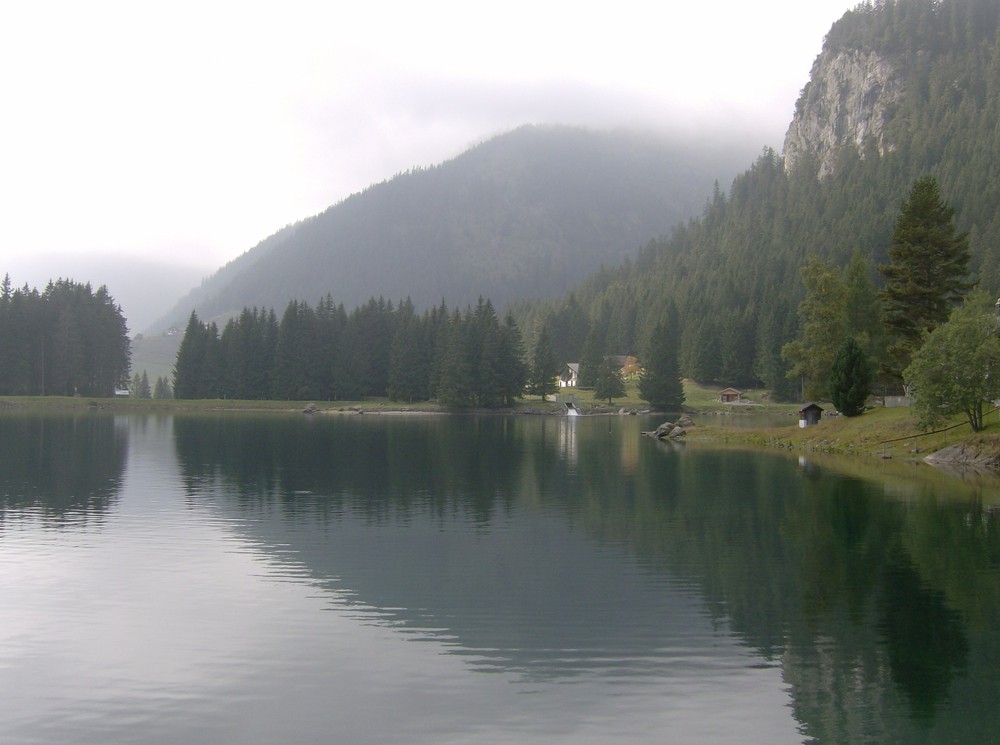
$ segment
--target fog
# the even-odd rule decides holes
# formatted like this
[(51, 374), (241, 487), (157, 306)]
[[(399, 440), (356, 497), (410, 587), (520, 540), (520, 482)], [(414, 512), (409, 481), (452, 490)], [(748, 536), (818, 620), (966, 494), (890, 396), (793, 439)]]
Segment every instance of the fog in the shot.
[[(638, 128), (746, 143), (751, 152), (767, 145), (779, 149), (797, 98), (830, 25), (856, 4), (850, 0), (689, 3), (622, 2), (614, 6), (587, 2), (508, 3), (495, 7), (455, 2), (371, 2), (351, 8), (311, 0), (270, 5), (184, 0), (166, 6), (97, 0), (93, 3), (37, 2), (6, 9), (0, 54), (5, 115), (0, 120), (0, 192), (5, 214), (0, 224), (0, 272), (9, 272), (15, 285), (41, 286), (56, 276), (108, 285), (137, 331), (194, 283), (279, 229), (411, 167), (434, 165), (497, 133), (531, 122)], [(151, 281), (145, 273), (150, 264), (160, 265)]]

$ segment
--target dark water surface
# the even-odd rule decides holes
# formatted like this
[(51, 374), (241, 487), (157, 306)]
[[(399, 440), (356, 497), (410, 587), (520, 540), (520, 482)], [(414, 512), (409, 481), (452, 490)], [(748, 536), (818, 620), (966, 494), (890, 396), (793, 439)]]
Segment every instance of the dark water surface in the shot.
[(0, 412), (0, 737), (3, 743), (617, 743), (991, 743), (1000, 738), (1000, 513), (938, 485), (901, 489), (897, 483), (852, 478), (777, 455), (666, 446), (639, 436), (651, 423), (640, 418), (253, 415), (116, 417), (99, 413), (42, 416)]

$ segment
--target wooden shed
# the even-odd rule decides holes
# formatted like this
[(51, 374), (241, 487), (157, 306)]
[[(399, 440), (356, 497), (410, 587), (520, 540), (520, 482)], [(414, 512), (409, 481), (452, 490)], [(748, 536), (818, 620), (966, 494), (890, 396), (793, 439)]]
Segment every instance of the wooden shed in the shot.
[(815, 403), (811, 403), (799, 410), (799, 424), (800, 428), (818, 424), (821, 419), (823, 408)]
[(720, 401), (723, 403), (735, 403), (740, 401), (742, 397), (742, 393), (738, 390), (733, 388), (724, 388), (720, 393)]

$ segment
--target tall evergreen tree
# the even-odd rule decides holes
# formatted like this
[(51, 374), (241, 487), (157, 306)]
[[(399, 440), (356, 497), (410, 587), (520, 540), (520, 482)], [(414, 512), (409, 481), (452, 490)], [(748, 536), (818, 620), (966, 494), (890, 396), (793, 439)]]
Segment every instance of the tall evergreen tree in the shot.
[(398, 306), (395, 330), (389, 357), (388, 395), (391, 400), (401, 400), (410, 402), (427, 396), (429, 377), (429, 361), (426, 351), (426, 342), (423, 336), (424, 324), (415, 314), (412, 303), (408, 300)]
[(512, 314), (508, 313), (505, 317), (499, 333), (501, 352), (501, 371), (500, 390), (503, 406), (512, 406), (517, 398), (523, 397), (528, 380), (528, 367), (524, 360), (525, 355), (523, 339), (519, 328)]
[(79, 393), (81, 388), (86, 388), (86, 380), (84, 376), (86, 361), (83, 335), (80, 328), (81, 308), (78, 303), (68, 302), (59, 312), (53, 332), (48, 368), (45, 373), (48, 379), (47, 390), (50, 394), (69, 396)]
[(596, 379), (594, 383), (594, 396), (598, 399), (607, 398), (609, 406), (614, 397), (622, 396), (626, 392), (620, 369), (612, 356), (606, 356), (602, 362)]
[(853, 417), (863, 413), (866, 400), (870, 394), (873, 375), (873, 367), (864, 349), (853, 337), (848, 337), (839, 350), (833, 362), (828, 385), (832, 402), (843, 415)]
[(322, 398), (317, 381), (318, 373), (315, 358), (315, 311), (305, 302), (291, 301), (282, 316), (275, 353), (275, 362), (272, 379), (272, 391), (276, 398), (294, 400), (305, 400)]
[(440, 358), (437, 391), (437, 397), (443, 405), (457, 407), (466, 407), (475, 405), (475, 381), (477, 362), (471, 355), (472, 346), (469, 342), (471, 333), (471, 325), (468, 314), (463, 315), (456, 309), (452, 314), (447, 324), (447, 330)]
[(169, 381), (166, 377), (160, 375), (155, 382), (152, 394), (152, 398), (157, 400), (172, 399), (173, 395)]
[(895, 338), (893, 347), (894, 371), (899, 375), (920, 343), (922, 335), (947, 320), (950, 310), (957, 305), (972, 286), (968, 276), (970, 258), (968, 233), (958, 231), (954, 222), (954, 209), (942, 201), (936, 179), (932, 176), (926, 176), (916, 181), (902, 207), (893, 231), (888, 264), (880, 265), (879, 270), (884, 280), (882, 296), (885, 305), (886, 323)]
[(207, 333), (205, 328), (198, 318), (196, 312), (192, 311), (178, 350), (173, 372), (174, 379), (173, 388), (175, 398), (182, 399), (194, 399), (203, 397), (201, 385), (207, 350)]
[(676, 312), (670, 312), (667, 319), (656, 326), (647, 345), (647, 350), (643, 359), (643, 367), (638, 388), (640, 397), (649, 403), (654, 409), (672, 412), (678, 412), (682, 410), (685, 400), (679, 365), (679, 336), (676, 326)]
[(533, 395), (537, 395), (544, 399), (545, 396), (556, 392), (558, 388), (556, 377), (558, 373), (559, 366), (547, 328), (543, 326), (536, 339), (532, 352), (528, 388), (528, 392)]
[(599, 326), (593, 323), (587, 336), (579, 358), (579, 386), (584, 387), (594, 387), (601, 373), (605, 352)]
[(146, 369), (141, 374), (137, 372), (132, 377), (130, 389), (130, 395), (135, 398), (142, 399), (152, 399), (152, 391)]

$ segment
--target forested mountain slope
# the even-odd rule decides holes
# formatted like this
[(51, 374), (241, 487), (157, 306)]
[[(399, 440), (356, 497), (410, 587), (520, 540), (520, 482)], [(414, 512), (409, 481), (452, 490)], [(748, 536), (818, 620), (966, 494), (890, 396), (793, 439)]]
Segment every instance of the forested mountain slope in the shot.
[(156, 327), (183, 326), (193, 308), (203, 320), (237, 315), (243, 307), (282, 308), (293, 298), (313, 303), (327, 295), (351, 309), (376, 296), (396, 301), (409, 296), (419, 311), (445, 300), (454, 308), (476, 303), (480, 296), (490, 297), (499, 309), (514, 300), (557, 297), (604, 265), (615, 266), (653, 236), (666, 234), (674, 225), (700, 212), (717, 179), (727, 183), (747, 159), (747, 148), (676, 141), (621, 131), (599, 132), (573, 128), (527, 126), (488, 141), (443, 164), (402, 174), (350, 197), (322, 213), (281, 230), (216, 273), (180, 302)]
[(912, 183), (929, 173), (938, 179), (942, 196), (955, 210), (959, 229), (970, 231), (973, 275), (988, 292), (1000, 291), (1000, 46), (998, 27), (999, 4), (993, 0), (897, 0), (859, 7), (834, 24), (801, 95), (782, 155), (768, 150), (733, 182), (728, 194), (717, 193), (700, 218), (675, 229), (670, 237), (647, 244), (636, 260), (591, 277), (561, 301), (517, 309), (527, 338), (544, 323), (565, 358), (578, 356), (588, 335), (610, 353), (643, 352), (649, 333), (671, 306), (677, 308), (682, 375), (736, 385), (764, 384), (788, 394), (787, 368), (779, 349), (797, 334), (796, 309), (803, 292), (799, 271), (808, 256), (816, 255), (843, 267), (857, 250), (874, 268), (886, 260), (893, 224)]

